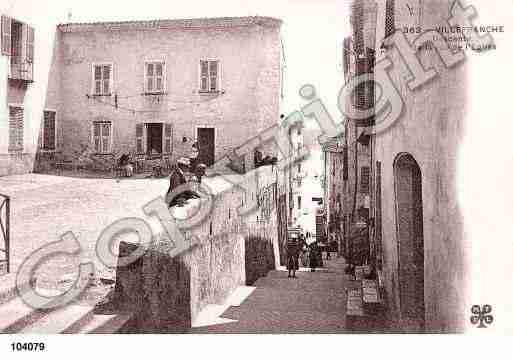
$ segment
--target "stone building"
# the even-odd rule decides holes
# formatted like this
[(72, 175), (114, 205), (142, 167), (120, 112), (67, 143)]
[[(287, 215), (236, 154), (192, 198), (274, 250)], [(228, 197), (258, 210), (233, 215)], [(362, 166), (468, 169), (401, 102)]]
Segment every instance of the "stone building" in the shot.
[(281, 20), (265, 17), (242, 17), (238, 18), (220, 18), (65, 24), (58, 26), (53, 65), (51, 70), (46, 107), (55, 109), (57, 141), (64, 155), (71, 155), (89, 147), (97, 157), (125, 152), (143, 155), (166, 154), (175, 158), (189, 154), (193, 142), (198, 141), (200, 148), (200, 161), (210, 165), (247, 139), (279, 122), (282, 67), (280, 30)]
[(344, 248), (344, 243), (343, 239), (344, 229), (343, 221), (344, 215), (343, 206), (344, 200), (347, 165), (344, 169), (344, 160), (346, 148), (344, 138), (342, 136), (332, 139), (328, 142), (323, 144), (322, 147), (324, 154), (325, 177), (324, 196), (324, 202), (326, 207), (327, 225), (328, 235), (335, 234), (339, 245), (339, 253), (343, 254)]
[(41, 70), (37, 66), (40, 62), (35, 53), (35, 29), (27, 23), (22, 14), (18, 16), (9, 16), (0, 9), (1, 17), (1, 30), (0, 41), (1, 45), (0, 62), (0, 98), (5, 100), (0, 105), (0, 175), (20, 174), (32, 171), (32, 169), (36, 147), (34, 132), (37, 135), (41, 103), (34, 99), (34, 95), (42, 85), (34, 80), (40, 77)]
[[(403, 101), (400, 117), (383, 131), (364, 133), (370, 156), (370, 236), (374, 259), (383, 280), (390, 317), (405, 331), (456, 332), (465, 328), (465, 265), (463, 225), (457, 199), (456, 174), (458, 146), (462, 138), (462, 124), (465, 117), (466, 87), (466, 67), (464, 63), (448, 69), (440, 59), (454, 56), (435, 41), (429, 46), (415, 45), (414, 50), (424, 70), (435, 68), (439, 75), (432, 81), (412, 89), (407, 82), (411, 79), (410, 69), (389, 36), (403, 32), (410, 43), (423, 31), (447, 25), (452, 1), (444, 0), (415, 1), (397, 0), (375, 1), (357, 0), (353, 2), (353, 19), (360, 17), (358, 21), (353, 21), (353, 42), (361, 42), (374, 36), (374, 44), (354, 45), (355, 49), (369, 48), (375, 51), (375, 65), (386, 59), (393, 63), (393, 67), (386, 70), (377, 67), (371, 71), (377, 77), (386, 78), (380, 71), (386, 71)], [(353, 140), (361, 137), (360, 133), (353, 134), (348, 130), (346, 138), (350, 147)], [(367, 21), (363, 14), (377, 13), (373, 22)], [(370, 124), (376, 124), (378, 115)], [(375, 9), (362, 13), (362, 9)], [(359, 145), (353, 144), (356, 152)], [(350, 167), (354, 160), (349, 158)]]

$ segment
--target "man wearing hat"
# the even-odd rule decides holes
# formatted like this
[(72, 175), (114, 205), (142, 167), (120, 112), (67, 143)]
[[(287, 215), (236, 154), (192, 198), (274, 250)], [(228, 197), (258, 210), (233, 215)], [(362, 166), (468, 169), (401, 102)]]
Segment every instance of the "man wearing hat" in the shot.
[[(169, 188), (167, 194), (167, 199), (171, 193), (177, 188), (182, 185), (186, 184), (186, 178), (184, 173), (188, 168), (189, 164), (189, 160), (185, 158), (179, 158), (176, 166), (174, 166), (173, 170), (170, 175), (170, 183)], [(175, 196), (169, 204), (169, 207), (171, 207), (182, 202), (181, 196)]]

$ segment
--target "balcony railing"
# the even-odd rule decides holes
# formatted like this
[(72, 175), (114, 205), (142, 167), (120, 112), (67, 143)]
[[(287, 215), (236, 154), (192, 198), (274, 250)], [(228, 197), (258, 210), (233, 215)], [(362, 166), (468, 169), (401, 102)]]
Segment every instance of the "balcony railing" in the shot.
[(13, 80), (18, 80), (26, 82), (33, 82), (33, 63), (28, 61), (21, 57), (11, 57), (11, 69), (10, 73), (9, 78)]

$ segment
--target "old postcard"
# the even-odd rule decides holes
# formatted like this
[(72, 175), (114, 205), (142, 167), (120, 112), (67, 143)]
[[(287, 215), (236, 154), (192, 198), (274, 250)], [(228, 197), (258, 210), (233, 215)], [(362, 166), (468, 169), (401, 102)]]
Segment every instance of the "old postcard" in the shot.
[[(161, 1), (1, 0), (0, 49), (0, 334), (27, 334), (513, 334), (513, 206), (512, 96), (513, 5), (512, 1), (452, 0), (389, 0)], [(20, 338), (9, 344), (10, 352), (45, 351), (45, 338), (29, 343)]]

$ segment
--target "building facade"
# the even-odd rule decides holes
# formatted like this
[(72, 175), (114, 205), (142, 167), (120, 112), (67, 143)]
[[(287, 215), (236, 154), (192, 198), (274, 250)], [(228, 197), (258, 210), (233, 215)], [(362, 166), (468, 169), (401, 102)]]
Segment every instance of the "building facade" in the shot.
[[(466, 87), (466, 67), (464, 63), (448, 70), (440, 59), (452, 56), (436, 40), (429, 46), (420, 46), (413, 48), (424, 69), (433, 68), (440, 74), (435, 80), (413, 90), (407, 84), (410, 72), (396, 46), (388, 42), (397, 31), (404, 34), (410, 43), (419, 35), (416, 29), (429, 29), (447, 25), (452, 1), (442, 0), (419, 1), (387, 0), (372, 1), (352, 0), (352, 38), (345, 43), (353, 43), (347, 55), (346, 73), (351, 71), (351, 61), (358, 62), (374, 52), (376, 58), (368, 63), (376, 64), (385, 58), (393, 63), (393, 68), (385, 70), (371, 66), (366, 69), (374, 77), (387, 78), (385, 74), (376, 71), (386, 71), (403, 101), (403, 108), (400, 116), (392, 125), (377, 133), (365, 132), (365, 126), (346, 127), (349, 166), (359, 167), (360, 155), (352, 155), (349, 149), (353, 146), (355, 154), (365, 147), (368, 154), (369, 178), (368, 221), (371, 261), (376, 266), (384, 285), (390, 317), (405, 331), (456, 332), (463, 330), (465, 321), (465, 274), (466, 265), (462, 217), (459, 210), (455, 183), (456, 175), (458, 146), (462, 138), (462, 124), (465, 117)], [(353, 95), (358, 97), (363, 93), (362, 103), (374, 104), (373, 91), (356, 88)], [(344, 197), (346, 207), (355, 207), (354, 200), (359, 195)], [(361, 170), (348, 173), (349, 181), (358, 174), (362, 174)], [(355, 103), (346, 98), (346, 104)], [(375, 124), (372, 119), (367, 125)]]
[(344, 210), (343, 208), (344, 200), (347, 165), (344, 169), (344, 160), (346, 149), (343, 135), (332, 139), (328, 142), (323, 144), (324, 160), (325, 172), (324, 201), (326, 209), (326, 214), (328, 237), (334, 235), (338, 243), (338, 250), (340, 254), (344, 254)]
[(72, 156), (88, 147), (97, 157), (125, 152), (141, 155), (169, 155), (175, 158), (189, 155), (192, 144), (197, 141), (200, 147), (200, 161), (210, 165), (246, 140), (277, 123), (279, 119), (282, 69), (281, 57), (280, 20), (262, 17), (224, 18), (59, 25), (46, 104), (56, 118), (55, 133), (58, 150), (65, 155)]
[(1, 23), (0, 84), (0, 98), (6, 100), (0, 106), (0, 175), (20, 174), (32, 171), (36, 146), (33, 134), (37, 133), (39, 120), (36, 115), (38, 105), (37, 101), (32, 101), (34, 81), (35, 61), (36, 61), (34, 49), (35, 39), (35, 29), (26, 23), (23, 17), (16, 17), (12, 15), (1, 14)]

